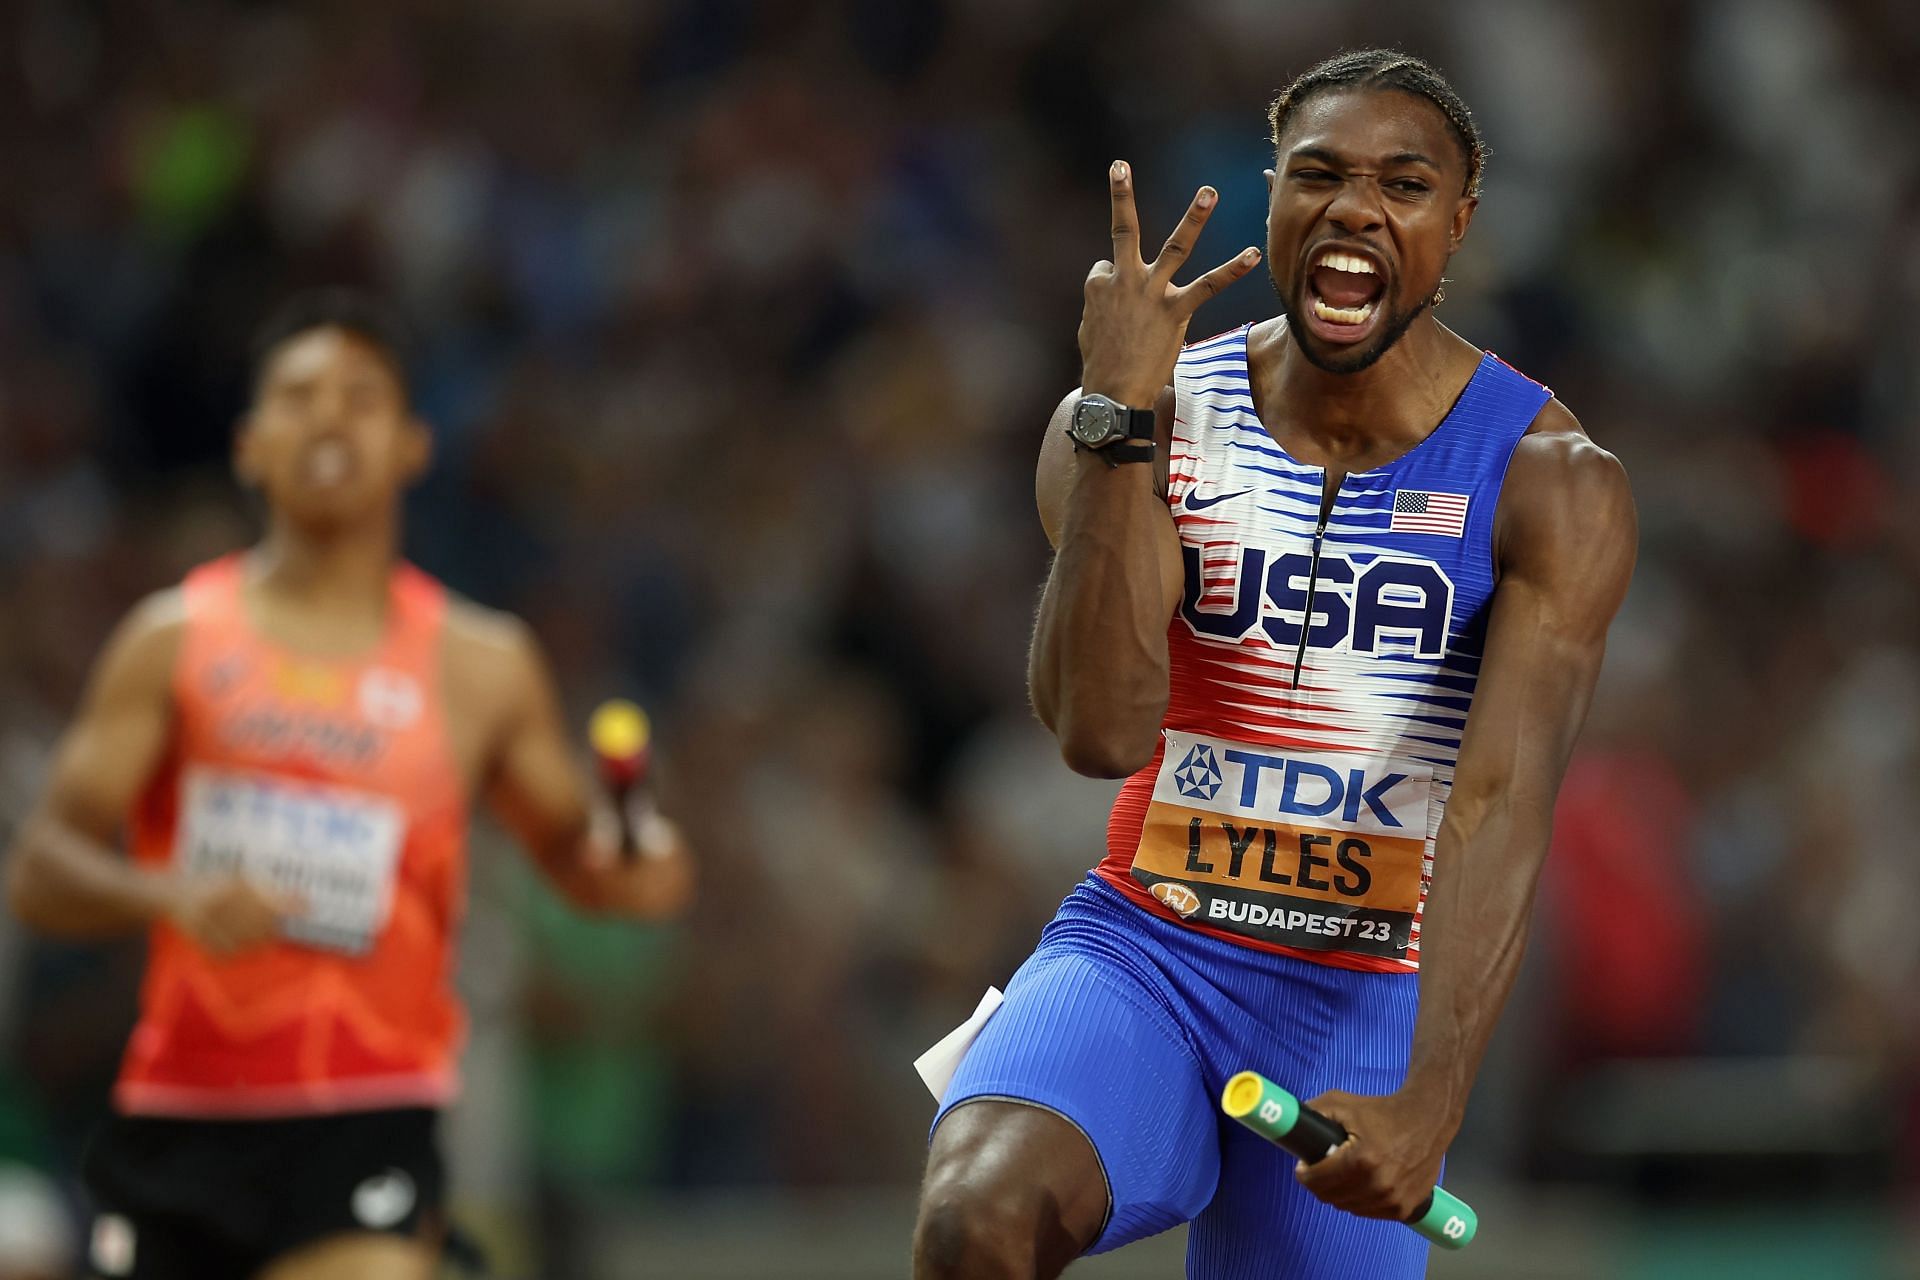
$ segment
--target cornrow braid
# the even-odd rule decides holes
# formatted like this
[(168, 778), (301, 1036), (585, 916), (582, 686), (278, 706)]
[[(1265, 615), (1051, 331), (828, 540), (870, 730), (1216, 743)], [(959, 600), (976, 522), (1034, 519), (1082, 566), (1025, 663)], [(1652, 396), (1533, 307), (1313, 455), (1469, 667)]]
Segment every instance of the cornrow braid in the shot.
[(1273, 143), (1277, 150), (1284, 127), (1292, 111), (1312, 96), (1325, 91), (1352, 87), (1409, 92), (1425, 98), (1439, 108), (1449, 121), (1465, 154), (1467, 173), (1464, 194), (1478, 196), (1488, 150), (1466, 105), (1441, 73), (1424, 60), (1397, 50), (1376, 48), (1340, 53), (1307, 70), (1286, 87), (1272, 103), (1268, 115)]

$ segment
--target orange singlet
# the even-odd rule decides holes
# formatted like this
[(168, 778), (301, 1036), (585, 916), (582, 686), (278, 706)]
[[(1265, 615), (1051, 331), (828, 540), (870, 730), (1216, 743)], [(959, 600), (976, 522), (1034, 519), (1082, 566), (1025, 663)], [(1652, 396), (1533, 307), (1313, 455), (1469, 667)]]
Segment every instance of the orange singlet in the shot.
[(394, 571), (385, 637), (372, 652), (344, 660), (309, 657), (269, 641), (252, 626), (242, 603), (243, 560), (238, 554), (201, 567), (185, 580), (186, 628), (174, 679), (175, 723), (164, 763), (136, 806), (131, 826), (133, 856), (143, 864), (176, 866), (198, 874), (237, 872), (295, 895), (301, 905), (281, 941), (226, 960), (213, 958), (166, 922), (153, 928), (140, 1011), (114, 1095), (122, 1112), (201, 1117), (292, 1115), (445, 1103), (455, 1090), (455, 1060), (465, 1023), (451, 986), (456, 927), (464, 902), (467, 800), (450, 745), (439, 682), (446, 592), (411, 566)]

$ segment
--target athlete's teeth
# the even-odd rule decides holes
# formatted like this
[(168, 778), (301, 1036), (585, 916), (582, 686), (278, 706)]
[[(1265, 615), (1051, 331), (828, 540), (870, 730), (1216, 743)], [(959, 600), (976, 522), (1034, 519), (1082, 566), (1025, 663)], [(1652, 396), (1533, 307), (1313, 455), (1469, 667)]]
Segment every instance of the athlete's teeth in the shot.
[(1363, 258), (1334, 251), (1328, 253), (1322, 257), (1320, 265), (1339, 271), (1362, 274), (1376, 274), (1372, 264)]
[(344, 446), (334, 442), (327, 442), (315, 447), (306, 460), (308, 476), (314, 483), (333, 484), (344, 478), (349, 466), (350, 460)]
[(1370, 317), (1375, 305), (1370, 302), (1358, 308), (1348, 309), (1336, 308), (1316, 297), (1313, 301), (1314, 314), (1332, 323), (1354, 325), (1363, 323)]

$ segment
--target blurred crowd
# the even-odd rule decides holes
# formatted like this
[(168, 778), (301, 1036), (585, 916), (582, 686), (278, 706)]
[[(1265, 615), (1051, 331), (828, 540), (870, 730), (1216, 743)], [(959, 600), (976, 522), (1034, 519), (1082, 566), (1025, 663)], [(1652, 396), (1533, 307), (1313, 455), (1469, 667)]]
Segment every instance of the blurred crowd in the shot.
[[(494, 0), (490, 4), (21, 0), (0, 12), (0, 660), (0, 826), (19, 818), (101, 638), (135, 598), (250, 536), (252, 517), (224, 462), (253, 324), (295, 288), (356, 283), (398, 302), (420, 332), (414, 386), (439, 456), (410, 510), (409, 553), (461, 592), (526, 616), (553, 653), (574, 710), (625, 692), (656, 713), (664, 793), (704, 858), (706, 895), (688, 923), (649, 933), (572, 921), (490, 840), (475, 912), (477, 1041), (488, 1106), (527, 1137), (505, 1161), (552, 1213), (617, 1188), (909, 1183), (932, 1109), (908, 1063), (1014, 967), (1058, 899), (1099, 854), (1111, 786), (1069, 775), (1025, 705), (1023, 658), (1047, 548), (1031, 507), (1031, 462), (1050, 406), (1074, 381), (1081, 278), (1107, 252), (1104, 169), (1118, 155), (1135, 163), (1150, 237), (1207, 181), (1223, 199), (1195, 258), (1211, 263), (1263, 238), (1264, 104), (1289, 77), (1340, 46), (1395, 42), (1436, 60), (1474, 108), (1493, 150), (1483, 201), (1440, 318), (1552, 386), (1635, 479), (1643, 555), (1565, 800), (1526, 984), (1493, 1069), (1518, 1091), (1620, 1057), (1843, 1055), (1911, 1079), (1920, 1019), (1920, 494), (1919, 8), (1864, 0), (1266, 3), (1255, 0)], [(138, 948), (76, 950), (29, 940), (0, 929), (0, 1155), (65, 1176), (102, 1097), (129, 1019)], [(1273, 312), (1273, 294), (1255, 278), (1203, 309), (1194, 337)], [(1514, 1161), (1552, 1139), (1523, 1106)]]

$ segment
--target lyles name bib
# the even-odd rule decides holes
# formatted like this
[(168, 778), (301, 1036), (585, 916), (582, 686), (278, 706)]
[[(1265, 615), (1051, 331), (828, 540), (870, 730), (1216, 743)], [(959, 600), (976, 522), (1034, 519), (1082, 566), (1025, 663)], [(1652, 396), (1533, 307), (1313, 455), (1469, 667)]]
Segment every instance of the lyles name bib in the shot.
[(282, 926), (287, 940), (351, 954), (367, 953), (386, 921), (393, 906), (394, 879), (406, 830), (406, 816), (398, 804), (377, 794), (260, 775), (195, 768), (186, 775), (176, 849), (180, 867), (190, 876), (238, 875), (257, 885), (291, 895), (299, 905)]
[(1431, 766), (1415, 761), (1259, 746), (1166, 729), (1164, 753), (1131, 872), (1156, 898), (1184, 918), (1245, 937), (1292, 947), (1404, 958), (1420, 901), (1433, 777)]

